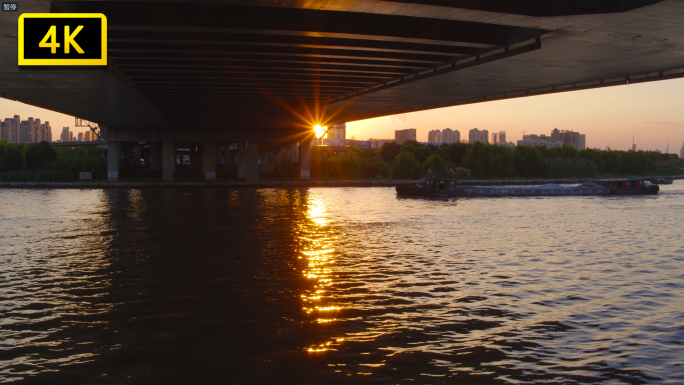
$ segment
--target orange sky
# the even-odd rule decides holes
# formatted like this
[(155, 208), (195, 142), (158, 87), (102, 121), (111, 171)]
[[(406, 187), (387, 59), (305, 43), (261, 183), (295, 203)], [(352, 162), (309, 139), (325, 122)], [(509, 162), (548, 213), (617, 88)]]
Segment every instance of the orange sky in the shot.
[(586, 134), (586, 147), (622, 149), (626, 150), (631, 147), (633, 131), (638, 149), (665, 151), (670, 139), (670, 153), (678, 153), (684, 141), (684, 78), (675, 80), (661, 81), (529, 97), (443, 108), (347, 123), (347, 137), (354, 135), (356, 139), (381, 138), (394, 138), (394, 129), (417, 128), (417, 141), (427, 141), (428, 130), (450, 128), (460, 131), (462, 139), (467, 139), (470, 128), (487, 129), (491, 132), (506, 131), (508, 142), (522, 139), (523, 132), (549, 135), (552, 129), (571, 130)]
[[(521, 140), (523, 132), (548, 135), (553, 128), (577, 131), (586, 134), (587, 147), (622, 149), (630, 149), (633, 131), (638, 149), (665, 151), (669, 139), (671, 153), (678, 153), (684, 141), (684, 79), (671, 80), (521, 98), (444, 108), (347, 123), (347, 137), (354, 135), (356, 139), (381, 138), (394, 138), (394, 129), (417, 128), (418, 141), (427, 141), (428, 130), (448, 128), (459, 130), (462, 138), (467, 138), (468, 130), (472, 128), (486, 129), (491, 132), (506, 131), (508, 141)], [(50, 121), (54, 139), (58, 139), (62, 127), (69, 126), (73, 132), (83, 132), (86, 128), (74, 128), (74, 117), (0, 98), (0, 119), (19, 114), (24, 121), (29, 117)]]

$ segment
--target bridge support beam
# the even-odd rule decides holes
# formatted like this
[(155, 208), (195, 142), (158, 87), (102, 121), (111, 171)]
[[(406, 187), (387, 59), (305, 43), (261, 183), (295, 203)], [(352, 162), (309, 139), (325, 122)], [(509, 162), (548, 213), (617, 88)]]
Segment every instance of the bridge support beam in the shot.
[(202, 145), (203, 158), (202, 161), (203, 171), (206, 181), (216, 181), (216, 142), (212, 141), (204, 141)]
[(274, 153), (274, 170), (277, 170), (281, 168), (282, 167), (281, 162), (281, 155), (283, 151), (283, 149), (282, 148), (278, 148)]
[(258, 159), (259, 155), (258, 152), (258, 142), (249, 142), (247, 145), (247, 160), (246, 164), (247, 168), (247, 173), (246, 177), (247, 181), (258, 181)]
[(289, 153), (290, 160), (293, 164), (294, 163), (298, 162), (298, 143), (296, 142), (292, 142), (291, 144), (290, 142)]
[(300, 180), (310, 180), (310, 142), (306, 141), (304, 142), (300, 142), (300, 159), (299, 157), (300, 163)]
[(119, 181), (119, 175), (120, 153), (120, 141), (108, 141), (107, 148), (107, 163), (108, 181)]
[(162, 146), (162, 159), (161, 163), (162, 171), (162, 181), (173, 181), (173, 173), (175, 169), (176, 157), (175, 142), (171, 141), (163, 141)]
[(157, 141), (151, 142), (150, 167), (151, 171), (161, 171), (162, 153), (162, 143)]
[(239, 180), (245, 180), (247, 177), (247, 145), (245, 141), (239, 141), (238, 143), (237, 156), (238, 154), (237, 167), (237, 176)]

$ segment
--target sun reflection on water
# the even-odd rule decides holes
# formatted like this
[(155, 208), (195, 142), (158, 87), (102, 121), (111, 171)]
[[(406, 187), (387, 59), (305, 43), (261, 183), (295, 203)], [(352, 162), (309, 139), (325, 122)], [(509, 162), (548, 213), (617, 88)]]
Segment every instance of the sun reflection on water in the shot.
[[(304, 312), (314, 319), (316, 323), (330, 323), (337, 320), (336, 316), (342, 308), (329, 303), (330, 297), (326, 295), (328, 289), (333, 283), (334, 247), (332, 247), (337, 238), (337, 234), (329, 225), (329, 211), (324, 202), (320, 200), (311, 200), (306, 215), (306, 222), (303, 226), (300, 238), (303, 242), (303, 247), (298, 258), (305, 259), (307, 263), (303, 273), (304, 277), (313, 281), (311, 288), (307, 293), (301, 295)], [(344, 338), (336, 338), (335, 340), (311, 346), (305, 350), (314, 353), (335, 350), (331, 345), (335, 342), (341, 342)]]

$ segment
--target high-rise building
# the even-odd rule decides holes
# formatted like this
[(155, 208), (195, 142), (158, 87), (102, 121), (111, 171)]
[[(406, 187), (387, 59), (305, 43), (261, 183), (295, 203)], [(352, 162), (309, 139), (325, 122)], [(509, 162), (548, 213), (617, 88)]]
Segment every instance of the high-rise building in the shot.
[(498, 137), (498, 133), (494, 132), (491, 134), (492, 140), (492, 144), (497, 144), (499, 140)]
[(564, 144), (560, 141), (555, 141), (550, 137), (543, 134), (541, 135), (531, 134), (529, 135), (524, 135), (522, 140), (518, 140), (517, 143), (518, 146), (524, 145), (537, 146), (543, 146), (549, 148), (560, 146)]
[(49, 121), (47, 121), (44, 123), (45, 131), (45, 135), (44, 140), (49, 141), (47, 142), (52, 142), (52, 133)]
[(682, 148), (681, 148), (679, 156), (681, 160), (684, 160), (684, 144), (683, 142)]
[(558, 130), (556, 127), (551, 133), (551, 140), (554, 142), (561, 142), (570, 145), (579, 150), (586, 149), (586, 134), (580, 134), (571, 130)]
[(79, 142), (83, 142), (84, 140), (84, 133), (80, 132), (79, 134), (78, 132), (77, 139)]
[(489, 131), (487, 130), (481, 130), (480, 133), (480, 141), (485, 144), (488, 144), (489, 142)]
[(478, 128), (474, 128), (470, 130), (469, 131), (469, 138), (468, 143), (472, 144), (476, 142), (476, 141), (480, 141), (480, 130), (476, 129)]
[(93, 141), (92, 136), (92, 132), (90, 130), (86, 130), (84, 134), (84, 141), (88, 142)]
[(444, 142), (444, 138), (441, 130), (430, 130), (428, 134), (428, 142), (431, 143), (439, 143)]
[(3, 121), (1, 127), (0, 138), (1, 140), (5, 140), (10, 143), (14, 143), (14, 119), (10, 118), (5, 118), (4, 123)]
[(14, 118), (5, 118), (4, 122), (0, 122), (0, 139), (16, 144), (21, 143), (37, 143), (44, 140), (51, 141), (52, 136), (49, 122), (41, 123), (41, 119), (35, 119), (29, 116), (28, 120), (22, 122), (19, 115), (15, 115)]
[(416, 129), (412, 128), (408, 129), (400, 130), (395, 130), (395, 142), (399, 144), (403, 144), (406, 140), (411, 140), (415, 141), (416, 139)]
[(460, 132), (457, 130), (451, 130), (450, 128), (446, 128), (442, 130), (441, 135), (441, 143), (444, 143), (448, 144), (460, 142)]
[(12, 132), (12, 143), (20, 143), (20, 127), (21, 123), (20, 116), (15, 114), (13, 124), (11, 128)]
[(332, 146), (343, 146), (347, 143), (344, 142), (346, 138), (346, 123), (338, 123), (330, 126), (327, 132), (327, 137), (325, 140), (325, 144)]
[(30, 120), (20, 122), (20, 126), (19, 141), (16, 143), (30, 143), (30, 131), (31, 127), (33, 124), (33, 119), (29, 118)]
[(69, 142), (73, 141), (73, 134), (69, 129), (69, 127), (63, 127), (60, 137), (61, 142)]
[(506, 144), (507, 143), (506, 138), (506, 132), (504, 131), (499, 131), (499, 133), (498, 137), (499, 141), (498, 143)]

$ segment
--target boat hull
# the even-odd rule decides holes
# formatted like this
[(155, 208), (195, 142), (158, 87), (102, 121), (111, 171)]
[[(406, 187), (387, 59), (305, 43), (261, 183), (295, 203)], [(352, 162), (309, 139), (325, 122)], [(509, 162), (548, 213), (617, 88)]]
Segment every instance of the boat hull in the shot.
[(447, 189), (436, 189), (424, 187), (410, 186), (397, 186), (396, 191), (399, 196), (405, 196), (431, 198), (474, 197), (519, 197), (542, 196), (591, 196), (614, 195), (650, 195), (657, 194), (659, 190), (658, 186), (652, 186), (624, 189), (588, 188), (565, 188), (561, 189), (523, 188), (516, 187), (508, 188), (496, 187), (498, 188), (484, 187), (457, 187), (453, 190)]

